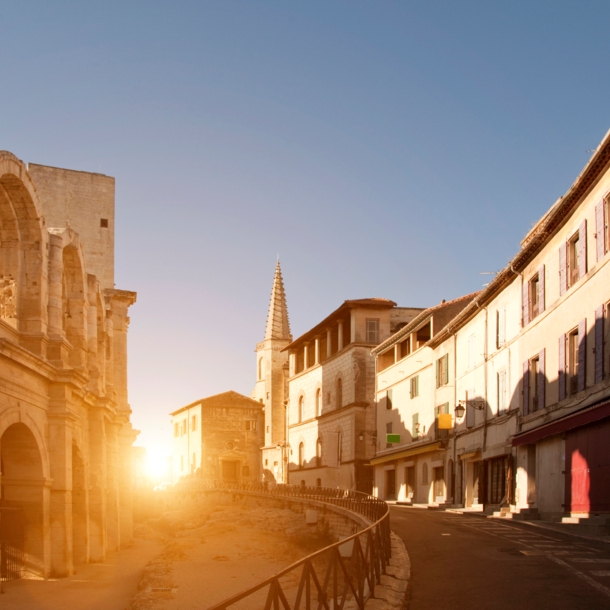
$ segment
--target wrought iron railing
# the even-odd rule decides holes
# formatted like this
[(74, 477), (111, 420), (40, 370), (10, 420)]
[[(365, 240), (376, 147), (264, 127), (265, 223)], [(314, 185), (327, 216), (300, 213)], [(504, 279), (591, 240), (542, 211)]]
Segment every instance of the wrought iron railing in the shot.
[(2, 583), (6, 581), (21, 578), (23, 568), (24, 540), (24, 526), (23, 511), (20, 505), (0, 500), (0, 592), (2, 592)]
[(391, 555), (389, 507), (384, 501), (360, 492), (344, 490), (282, 485), (250, 484), (236, 485), (212, 483), (193, 479), (176, 488), (177, 492), (195, 493), (199, 491), (219, 491), (263, 494), (275, 497), (298, 498), (312, 500), (342, 507), (365, 517), (371, 523), (360, 531), (301, 559), (269, 578), (212, 606), (207, 610), (226, 610), (243, 606), (238, 603), (246, 600), (248, 608), (259, 607), (265, 610), (342, 610), (349, 601), (349, 607), (364, 608), (365, 604), (374, 594), (375, 588), (385, 571)]

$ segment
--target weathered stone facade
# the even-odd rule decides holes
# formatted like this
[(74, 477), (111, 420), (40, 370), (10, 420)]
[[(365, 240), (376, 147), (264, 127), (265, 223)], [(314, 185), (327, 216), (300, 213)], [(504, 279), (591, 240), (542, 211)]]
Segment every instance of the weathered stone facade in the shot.
[(64, 576), (73, 573), (75, 563), (104, 560), (106, 553), (132, 542), (131, 484), (131, 446), (136, 435), (130, 424), (130, 409), (127, 399), (127, 351), (128, 307), (135, 302), (135, 293), (114, 289), (114, 178), (96, 174), (25, 164), (10, 153), (0, 152), (0, 385), (0, 505), (9, 503), (24, 510), (26, 570), (34, 574)]
[(319, 324), (287, 346), (290, 357), (290, 366), (288, 412), (289, 482), (293, 484), (351, 489), (367, 492), (372, 491), (372, 470), (368, 464), (375, 451), (375, 362), (370, 350), (387, 338), (402, 325), (411, 321), (422, 310), (415, 308), (397, 308), (394, 302), (384, 299), (360, 299), (346, 302)]
[(259, 482), (261, 477), (260, 450), (263, 440), (263, 409), (260, 403), (233, 391), (229, 391), (194, 402), (172, 413), (173, 445), (173, 479), (175, 484), (182, 477), (195, 474), (209, 481), (237, 483), (246, 482)]

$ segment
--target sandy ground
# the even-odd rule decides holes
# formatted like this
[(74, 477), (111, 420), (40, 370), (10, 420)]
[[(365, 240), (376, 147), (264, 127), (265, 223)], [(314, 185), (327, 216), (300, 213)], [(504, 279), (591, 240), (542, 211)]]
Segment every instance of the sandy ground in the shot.
[[(267, 578), (316, 549), (326, 545), (328, 540), (314, 537), (304, 522), (304, 517), (287, 510), (254, 508), (247, 509), (231, 506), (196, 512), (174, 511), (137, 528), (137, 537), (132, 548), (110, 554), (105, 563), (81, 565), (73, 577), (54, 580), (21, 580), (4, 583), (5, 594), (0, 595), (0, 610), (204, 610), (209, 606)], [(235, 610), (252, 610), (263, 607), (266, 590), (234, 606)], [(282, 582), (287, 591), (295, 589), (296, 581), (294, 575)]]
[(78, 566), (75, 574), (69, 578), (53, 580), (20, 580), (3, 583), (5, 593), (0, 596), (0, 610), (123, 610), (128, 607), (136, 591), (147, 563), (162, 550), (161, 541), (136, 539), (132, 548), (109, 554), (105, 564), (89, 564)]

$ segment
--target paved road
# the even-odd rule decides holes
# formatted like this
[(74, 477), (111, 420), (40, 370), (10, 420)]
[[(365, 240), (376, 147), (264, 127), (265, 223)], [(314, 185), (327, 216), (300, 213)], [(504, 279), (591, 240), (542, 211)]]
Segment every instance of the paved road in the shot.
[(458, 514), (404, 507), (391, 507), (392, 530), (403, 539), (411, 559), (411, 581), (408, 608), (414, 610), (570, 610), (610, 609), (610, 551), (604, 545), (521, 524)]

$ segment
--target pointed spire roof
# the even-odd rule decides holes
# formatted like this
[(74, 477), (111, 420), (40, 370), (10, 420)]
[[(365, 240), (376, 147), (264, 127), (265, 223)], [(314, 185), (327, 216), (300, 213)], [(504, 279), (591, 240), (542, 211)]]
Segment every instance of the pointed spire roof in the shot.
[(265, 335), (264, 339), (283, 339), (292, 340), (289, 323), (286, 299), (280, 265), (278, 257), (275, 273), (269, 308)]

